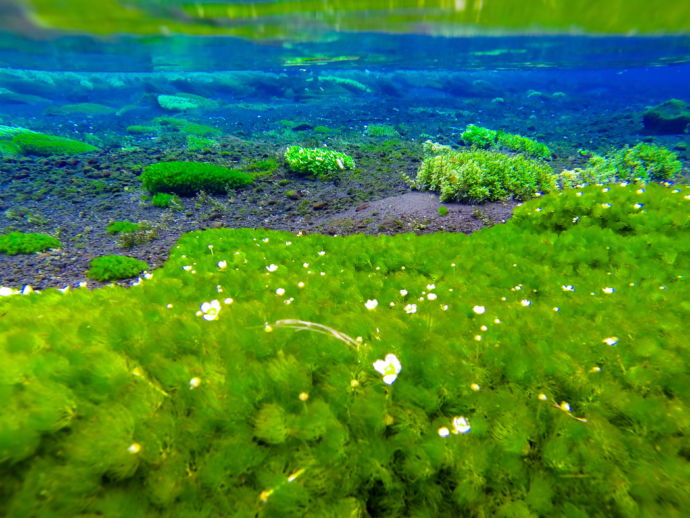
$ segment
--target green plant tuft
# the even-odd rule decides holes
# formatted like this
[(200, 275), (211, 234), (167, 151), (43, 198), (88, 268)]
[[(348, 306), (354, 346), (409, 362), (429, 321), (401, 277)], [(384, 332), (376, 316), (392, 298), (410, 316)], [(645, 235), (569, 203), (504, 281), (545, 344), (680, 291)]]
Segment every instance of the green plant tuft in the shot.
[(9, 255), (26, 254), (43, 251), (54, 248), (59, 248), (63, 246), (60, 241), (53, 237), (45, 234), (35, 233), (11, 232), (0, 236), (0, 253), (4, 253)]
[(96, 146), (72, 139), (36, 133), (20, 133), (13, 137), (11, 143), (17, 150), (20, 154), (31, 155), (46, 156), (68, 154), (79, 154), (99, 150)]
[(174, 161), (170, 162), (159, 162), (146, 167), (141, 176), (143, 188), (152, 193), (164, 192), (190, 196), (202, 191), (210, 193), (224, 193), (231, 189), (243, 186), (254, 182), (251, 176), (238, 170), (230, 169), (210, 163)]
[(106, 230), (108, 234), (115, 234), (135, 232), (135, 231), (139, 230), (139, 225), (135, 223), (127, 221), (113, 221), (107, 225)]
[(162, 192), (156, 192), (151, 198), (151, 205), (162, 208), (181, 208), (182, 206), (180, 198), (175, 195)]
[(316, 178), (323, 179), (331, 179), (335, 177), (338, 172), (347, 169), (353, 169), (355, 166), (354, 160), (348, 155), (328, 149), (319, 148), (313, 149), (296, 146), (290, 146), (285, 153), (285, 159), (290, 170), (295, 172), (308, 174)]
[(91, 260), (89, 269), (86, 276), (99, 281), (106, 281), (130, 278), (138, 275), (149, 267), (147, 263), (130, 257), (117, 255), (105, 255)]

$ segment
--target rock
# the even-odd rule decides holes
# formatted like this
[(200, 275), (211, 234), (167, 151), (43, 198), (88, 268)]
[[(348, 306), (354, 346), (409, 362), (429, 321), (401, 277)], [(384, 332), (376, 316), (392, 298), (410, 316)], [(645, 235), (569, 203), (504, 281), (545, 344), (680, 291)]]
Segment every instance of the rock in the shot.
[(675, 99), (671, 99), (652, 108), (643, 114), (643, 123), (646, 130), (653, 134), (679, 134), (686, 131), (690, 122), (690, 105), (682, 100)]

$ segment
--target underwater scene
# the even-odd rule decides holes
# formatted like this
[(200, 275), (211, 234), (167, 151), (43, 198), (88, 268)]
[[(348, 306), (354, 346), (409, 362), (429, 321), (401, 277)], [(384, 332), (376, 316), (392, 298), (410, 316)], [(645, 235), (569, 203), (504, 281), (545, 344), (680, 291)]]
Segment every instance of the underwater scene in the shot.
[(675, 1), (491, 0), (1, 0), (0, 16), (0, 516), (11, 518), (199, 517), (203, 518), (686, 517), (690, 508), (690, 4)]

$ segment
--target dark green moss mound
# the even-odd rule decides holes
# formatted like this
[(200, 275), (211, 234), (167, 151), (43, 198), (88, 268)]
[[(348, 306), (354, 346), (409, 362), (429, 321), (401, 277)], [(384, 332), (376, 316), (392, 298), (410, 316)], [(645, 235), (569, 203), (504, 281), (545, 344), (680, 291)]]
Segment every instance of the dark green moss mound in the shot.
[(151, 193), (164, 192), (182, 195), (193, 195), (201, 191), (209, 193), (224, 193), (228, 190), (246, 185), (253, 182), (252, 177), (244, 172), (208, 163), (174, 161), (172, 162), (162, 162), (147, 166), (141, 176), (143, 187)]
[(44, 156), (70, 154), (79, 154), (98, 150), (98, 148), (90, 144), (72, 139), (36, 133), (22, 133), (14, 136), (11, 143), (16, 147), (17, 151), (22, 154)]
[(643, 114), (643, 123), (646, 130), (651, 133), (658, 134), (679, 134), (687, 131), (690, 124), (690, 105), (683, 101), (676, 99), (671, 99), (654, 107)]
[(247, 229), (195, 232), (183, 235), (164, 267), (139, 286), (0, 297), (0, 397), (0, 516), (21, 517), (103, 516), (200, 517), (491, 517), (681, 516), (690, 508), (688, 434), (690, 427), (690, 346), (687, 339), (690, 257), (690, 188), (628, 185), (565, 191), (525, 202), (510, 221), (468, 236), (456, 234), (333, 237)]
[(60, 248), (62, 245), (60, 241), (53, 237), (45, 234), (35, 233), (11, 232), (4, 235), (0, 235), (0, 253), (4, 253), (9, 255), (24, 254), (28, 254), (54, 248)]
[(99, 281), (105, 281), (123, 279), (134, 277), (138, 275), (143, 271), (149, 268), (149, 264), (131, 257), (116, 255), (108, 255), (91, 259), (90, 266), (86, 276)]
[(134, 222), (124, 221), (113, 221), (107, 225), (106, 230), (108, 234), (115, 234), (135, 232), (135, 231), (139, 230), (140, 226)]

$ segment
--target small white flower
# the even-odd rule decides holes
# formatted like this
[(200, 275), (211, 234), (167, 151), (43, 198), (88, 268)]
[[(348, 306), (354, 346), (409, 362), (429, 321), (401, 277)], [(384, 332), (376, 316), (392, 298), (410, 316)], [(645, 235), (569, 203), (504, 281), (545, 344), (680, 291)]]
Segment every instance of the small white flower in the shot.
[(429, 290), (432, 290), (436, 288), (435, 284), (429, 284), (425, 287)]
[(638, 210), (642, 208), (643, 206), (643, 204), (637, 203), (633, 205), (634, 210), (635, 209), (639, 209)]
[(528, 299), (524, 299), (520, 301), (520, 304), (524, 307), (530, 306), (531, 305), (531, 301), (527, 300)]
[[(645, 190), (641, 188), (637, 190), (636, 189), (636, 194), (641, 194), (645, 192)], [(679, 190), (675, 190), (677, 191), (673, 191), (675, 192), (679, 192)]]
[(235, 301), (231, 298), (225, 298), (224, 300), (224, 304), (229, 305), (233, 304), (234, 302)]
[(366, 309), (371, 310), (375, 310), (378, 305), (378, 301), (375, 299), (370, 299), (366, 301), (364, 305), (365, 305)]
[(292, 244), (292, 242), (290, 241), (286, 241), (285, 244), (287, 246), (291, 246)]
[(269, 242), (269, 238), (267, 237), (265, 238), (264, 239), (263, 237), (262, 242), (267, 243)]
[(399, 292), (401, 296), (405, 297), (408, 293), (408, 291), (404, 289), (401, 289)]
[(186, 265), (182, 266), (182, 268), (184, 271), (191, 271), (193, 267), (190, 265)]
[(440, 427), (437, 432), (439, 436), (444, 438), (449, 436), (450, 434), (450, 430), (446, 427)]
[(559, 312), (560, 310), (560, 308), (558, 307), (554, 307), (551, 309), (555, 312)]
[(166, 305), (166, 308), (171, 309), (173, 308), (173, 304), (170, 304), (170, 303)]
[(632, 282), (631, 283), (630, 281), (629, 286), (632, 287), (636, 286), (636, 283)]
[(475, 391), (479, 391), (480, 390), (480, 386), (478, 384), (474, 383), (470, 385), (471, 390)]
[(604, 188), (600, 191), (604, 193), (611, 191), (610, 190), (610, 188)]
[(560, 409), (561, 409), (566, 412), (570, 412), (571, 411), (571, 407), (567, 402), (564, 401), (559, 404)]
[(538, 396), (539, 399), (543, 401), (544, 401), (548, 400), (548, 396), (542, 393), (541, 392)]
[(222, 293), (223, 291), (223, 290), (222, 286), (218, 285), (216, 286), (216, 290), (218, 293)]
[(299, 288), (303, 288), (305, 287), (305, 283), (301, 281), (300, 282), (299, 281), (297, 285), (298, 287)]
[(376, 360), (373, 364), (374, 369), (381, 374), (382, 374), (384, 383), (391, 385), (395, 381), (402, 368), (400, 362), (395, 354), (390, 353), (386, 355), (385, 360)]
[(199, 377), (195, 377), (191, 379), (190, 379), (189, 383), (190, 389), (191, 390), (198, 388), (201, 384), (201, 380)]
[(474, 338), (475, 341), (480, 341), (482, 340), (482, 336), (480, 335), (475, 335)]
[(128, 452), (132, 454), (138, 454), (141, 450), (142, 448), (140, 444), (138, 443), (132, 443), (128, 448)]
[(476, 305), (472, 308), (474, 313), (479, 314), (484, 314), (486, 310), (485, 306), (482, 306)]
[(305, 268), (308, 268), (309, 267), (309, 263), (304, 262), (302, 266)]
[(619, 338), (614, 336), (612, 337), (608, 337), (602, 340), (603, 343), (605, 343), (610, 346), (614, 346), (619, 342)]
[(573, 223), (577, 223), (579, 220), (580, 219), (578, 215), (576, 218), (575, 216), (572, 220)]
[(404, 307), (404, 311), (409, 314), (416, 313), (417, 309), (417, 305), (415, 304), (409, 304)]
[(601, 367), (597, 366), (595, 366), (590, 369), (590, 372), (594, 373), (597, 372), (601, 372)]
[(9, 287), (5, 287), (3, 286), (1, 287), (0, 288), (0, 296), (8, 296), (15, 295), (20, 293), (20, 291)]
[(543, 210), (543, 209), (539, 207), (535, 209), (535, 212), (539, 212)]
[(606, 287), (601, 290), (606, 294), (611, 294), (615, 292), (615, 289), (610, 287)]
[(269, 264), (271, 265), (266, 266), (266, 270), (267, 270), (270, 272), (274, 272), (278, 270), (278, 266), (274, 264)]
[(283, 288), (277, 288), (275, 291), (276, 295), (281, 296), (283, 296), (285, 293), (285, 289)]
[(214, 299), (213, 301), (207, 302), (202, 303), (200, 307), (200, 312), (197, 312), (197, 315), (202, 316), (205, 320), (209, 321), (216, 320), (221, 309), (219, 301)]
[(501, 320), (497, 318), (495, 318), (493, 322), (496, 324), (500, 324), (501, 322)]
[(578, 196), (578, 197), (583, 195), (583, 194), (582, 192), (578, 192), (577, 191), (576, 196)]
[(327, 253), (326, 252), (322, 250), (323, 251), (319, 251), (318, 254), (319, 256), (323, 256)]
[(447, 305), (442, 305), (441, 308), (442, 311), (447, 311), (449, 308), (449, 306)]
[(471, 430), (471, 426), (466, 418), (461, 416), (456, 416), (452, 422), (453, 428), (452, 432), (455, 434), (466, 434)]
[(427, 299), (431, 301), (435, 300), (437, 299), (437, 295), (434, 293), (430, 293), (427, 295)]
[(570, 285), (563, 285), (562, 288), (563, 291), (567, 291), (574, 292), (575, 290), (574, 286)]
[(485, 325), (482, 325), (480, 328), (481, 331), (487, 331), (488, 329), (489, 328)]
[(608, 203), (605, 203), (601, 204), (601, 207), (604, 208), (611, 208), (612, 206), (612, 204)]

